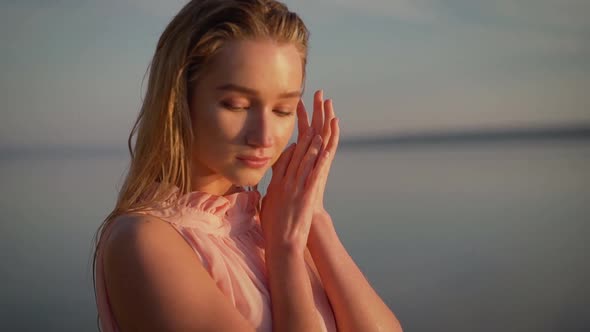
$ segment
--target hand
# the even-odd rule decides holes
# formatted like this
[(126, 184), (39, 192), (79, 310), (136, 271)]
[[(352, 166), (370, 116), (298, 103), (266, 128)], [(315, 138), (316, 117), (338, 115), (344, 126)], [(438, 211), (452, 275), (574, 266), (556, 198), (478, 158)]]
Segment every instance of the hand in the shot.
[(293, 144), (286, 149), (272, 167), (273, 174), (262, 202), (260, 216), (262, 229), (265, 240), (266, 257), (280, 257), (287, 252), (303, 256), (307, 242), (312, 220), (314, 204), (321, 179), (327, 175), (327, 166), (329, 158), (327, 153), (321, 153), (322, 141), (321, 135), (315, 135), (312, 128), (309, 128), (304, 136), (300, 136), (297, 144)]
[(331, 99), (323, 101), (323, 90), (317, 90), (314, 95), (314, 101), (311, 127), (308, 120), (307, 113), (302, 101), (300, 101), (297, 109), (298, 123), (298, 141), (309, 128), (313, 128), (315, 133), (319, 133), (322, 137), (322, 151), (328, 151), (329, 155), (326, 166), (327, 168), (326, 175), (319, 180), (315, 202), (313, 210), (313, 216), (325, 216), (327, 213), (324, 207), (324, 195), (328, 174), (338, 146), (340, 131), (338, 120), (335, 116), (333, 107), (333, 103)]

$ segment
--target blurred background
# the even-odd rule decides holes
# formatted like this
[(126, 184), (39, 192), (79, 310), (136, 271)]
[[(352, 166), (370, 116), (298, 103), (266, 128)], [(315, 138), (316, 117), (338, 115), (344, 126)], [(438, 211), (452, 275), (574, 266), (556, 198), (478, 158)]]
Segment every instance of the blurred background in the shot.
[[(305, 100), (310, 106), (314, 91), (323, 88), (341, 120), (342, 140), (328, 183), (327, 204), (346, 248), (408, 331), (587, 331), (590, 321), (590, 267), (587, 260), (590, 216), (590, 2), (586, 0), (487, 0), (365, 0), (285, 1), (302, 16), (312, 32)], [(91, 264), (93, 235), (111, 209), (129, 162), (125, 143), (147, 86), (146, 70), (162, 30), (186, 1), (128, 0), (0, 0), (0, 208), (3, 214), (0, 226), (0, 331), (97, 331)]]

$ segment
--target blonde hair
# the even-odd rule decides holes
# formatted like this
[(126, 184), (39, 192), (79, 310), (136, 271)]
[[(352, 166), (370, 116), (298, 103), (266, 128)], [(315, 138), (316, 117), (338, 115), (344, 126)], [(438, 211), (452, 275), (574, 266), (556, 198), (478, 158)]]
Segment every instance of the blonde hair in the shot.
[[(189, 93), (211, 63), (214, 57), (225, 43), (232, 40), (257, 39), (270, 39), (279, 43), (290, 43), (296, 46), (301, 55), (304, 83), (309, 33), (300, 17), (281, 2), (273, 0), (192, 0), (185, 5), (167, 26), (159, 39), (155, 53), (148, 68), (150, 73), (146, 94), (139, 113), (128, 139), (128, 147), (131, 159), (128, 171), (118, 195), (115, 207), (100, 225), (95, 236), (93, 270), (95, 279), (97, 254), (105, 228), (119, 215), (149, 209), (157, 202), (167, 200), (168, 187), (172, 184), (179, 188), (179, 194), (191, 192), (190, 156), (193, 136), (188, 103)], [(135, 135), (137, 139), (133, 148), (132, 141)]]

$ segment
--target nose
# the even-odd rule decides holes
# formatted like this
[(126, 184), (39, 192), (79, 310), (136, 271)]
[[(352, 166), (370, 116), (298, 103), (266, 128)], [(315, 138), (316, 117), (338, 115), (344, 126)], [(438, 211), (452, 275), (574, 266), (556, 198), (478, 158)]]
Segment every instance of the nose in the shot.
[(248, 131), (246, 137), (246, 143), (252, 147), (265, 148), (271, 147), (273, 144), (272, 130), (271, 125), (272, 125), (270, 115), (268, 115), (272, 112), (267, 112), (261, 108), (259, 109), (253, 109), (253, 112), (250, 112), (248, 118)]

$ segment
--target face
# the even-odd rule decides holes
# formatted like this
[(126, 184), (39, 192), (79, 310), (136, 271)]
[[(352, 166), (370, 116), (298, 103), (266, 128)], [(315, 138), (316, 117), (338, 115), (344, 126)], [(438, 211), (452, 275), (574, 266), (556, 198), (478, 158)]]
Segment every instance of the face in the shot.
[[(294, 45), (290, 44), (279, 45), (271, 41), (250, 41), (230, 41), (220, 51), (194, 88), (189, 102), (193, 132), (195, 136), (192, 158), (193, 166), (192, 175), (195, 180), (194, 187), (214, 193), (225, 193), (232, 184), (243, 186), (252, 186), (258, 183), (268, 169), (274, 164), (289, 141), (295, 126), (297, 105), (301, 97), (302, 81), (302, 60), (300, 54)], [(248, 157), (271, 158), (262, 166), (242, 160)]]

